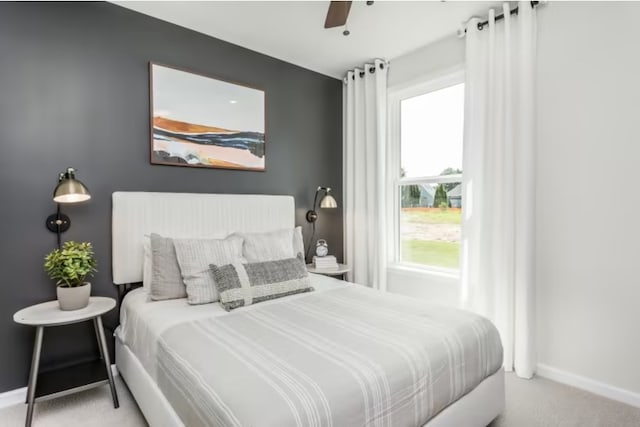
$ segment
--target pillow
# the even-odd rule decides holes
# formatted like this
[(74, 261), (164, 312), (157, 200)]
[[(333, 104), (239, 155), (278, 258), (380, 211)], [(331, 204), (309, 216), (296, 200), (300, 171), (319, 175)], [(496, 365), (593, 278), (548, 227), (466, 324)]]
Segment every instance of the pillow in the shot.
[(242, 249), (243, 239), (235, 234), (224, 239), (174, 239), (173, 241), (183, 281), (186, 286), (187, 302), (191, 304), (203, 304), (218, 301), (218, 294), (214, 282), (213, 275), (209, 267), (210, 263), (222, 265), (236, 261), (247, 262), (242, 256)]
[(152, 270), (151, 250), (150, 245), (150, 235), (143, 235), (143, 249), (144, 253), (143, 266), (143, 288), (149, 293), (150, 289)]
[(150, 237), (151, 257), (151, 281), (149, 289), (149, 296), (153, 301), (181, 298), (185, 298), (187, 294), (176, 255), (173, 239), (165, 237), (152, 233)]
[(214, 265), (210, 266), (220, 298), (220, 304), (228, 311), (241, 307), (289, 295), (306, 292), (313, 291), (307, 270), (301, 253), (299, 257), (279, 260), (244, 264), (238, 260), (227, 265), (219, 266)]
[(301, 227), (297, 227), (293, 229), (284, 229), (261, 233), (238, 233), (237, 235), (244, 237), (243, 254), (249, 263), (269, 261), (291, 258), (295, 258), (300, 253), (304, 254)]
[(302, 231), (302, 226), (298, 226), (294, 228), (293, 242), (294, 252), (294, 256), (297, 257), (299, 253), (303, 255), (303, 261), (304, 259), (305, 251), (304, 247)]

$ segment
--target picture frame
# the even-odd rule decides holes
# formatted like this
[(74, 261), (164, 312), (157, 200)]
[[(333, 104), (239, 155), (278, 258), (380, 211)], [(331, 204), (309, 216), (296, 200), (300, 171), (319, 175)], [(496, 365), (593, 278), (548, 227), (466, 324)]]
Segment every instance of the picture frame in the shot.
[(266, 171), (266, 113), (266, 95), (262, 89), (161, 64), (149, 62), (150, 111), (150, 164), (189, 167), (227, 169), (251, 171)]

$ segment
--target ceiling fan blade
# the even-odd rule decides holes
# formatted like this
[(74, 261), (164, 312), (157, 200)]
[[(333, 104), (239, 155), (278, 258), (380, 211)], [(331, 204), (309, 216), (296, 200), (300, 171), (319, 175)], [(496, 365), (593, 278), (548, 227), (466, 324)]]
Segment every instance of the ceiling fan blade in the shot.
[(331, 1), (327, 14), (325, 22), (324, 28), (330, 28), (337, 27), (345, 25), (351, 8), (352, 1)]

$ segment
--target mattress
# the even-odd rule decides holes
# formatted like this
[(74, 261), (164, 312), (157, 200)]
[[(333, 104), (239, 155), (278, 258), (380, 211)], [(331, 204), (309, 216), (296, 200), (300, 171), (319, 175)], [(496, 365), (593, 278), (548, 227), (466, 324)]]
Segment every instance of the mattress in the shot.
[[(120, 315), (120, 324), (114, 334), (134, 353), (151, 377), (156, 381), (158, 342), (163, 333), (172, 327), (183, 323), (211, 317), (229, 315), (219, 304), (188, 305), (186, 298), (160, 301), (151, 301), (146, 291), (141, 287), (128, 293), (122, 304)], [(344, 286), (345, 282), (326, 276), (315, 274), (310, 274), (310, 280), (316, 292), (320, 292)], [(260, 303), (260, 305), (271, 304), (283, 300), (295, 300), (305, 294), (296, 294), (277, 300)], [(259, 306), (255, 305), (241, 310), (249, 310)]]
[(502, 349), (497, 331), (488, 320), (465, 311), (441, 307), (404, 297), (382, 293), (322, 276), (312, 275), (312, 283), (317, 292), (295, 295), (226, 313), (217, 303), (191, 307), (183, 300), (149, 302), (143, 290), (133, 291), (124, 301), (118, 335), (137, 357), (186, 425), (327, 426), (335, 425), (408, 426), (421, 425), (497, 371), (502, 363)]

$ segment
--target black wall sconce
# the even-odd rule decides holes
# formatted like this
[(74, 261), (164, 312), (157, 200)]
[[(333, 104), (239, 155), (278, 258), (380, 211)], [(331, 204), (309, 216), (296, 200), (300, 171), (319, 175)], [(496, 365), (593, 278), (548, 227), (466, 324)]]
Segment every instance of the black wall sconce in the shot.
[(320, 202), (320, 208), (337, 208), (337, 203), (334, 197), (330, 193), (332, 188), (326, 187), (318, 187), (316, 191), (313, 204), (313, 208), (306, 213), (306, 218), (308, 222), (313, 223), (317, 220), (318, 216), (317, 212), (316, 212), (319, 193), (322, 191), (325, 193), (323, 197)]
[(305, 259), (308, 259), (310, 249), (315, 235), (316, 229), (316, 222), (318, 218), (318, 214), (316, 210), (318, 207), (318, 198), (320, 193), (323, 192), (325, 193), (320, 201), (319, 207), (324, 209), (329, 208), (329, 209), (338, 207), (337, 203), (334, 197), (330, 193), (332, 188), (326, 187), (318, 187), (315, 194), (312, 210), (307, 211), (306, 216), (307, 221), (312, 224), (312, 233), (306, 253)]
[(61, 213), (60, 204), (71, 204), (83, 202), (88, 200), (92, 197), (84, 184), (75, 178), (75, 170), (72, 168), (68, 168), (65, 172), (60, 173), (58, 179), (58, 183), (53, 193), (53, 201), (57, 203), (57, 213), (47, 216), (46, 225), (47, 229), (57, 234), (57, 244), (60, 249), (61, 245), (61, 234), (69, 229), (71, 224), (70, 218), (66, 215)]

